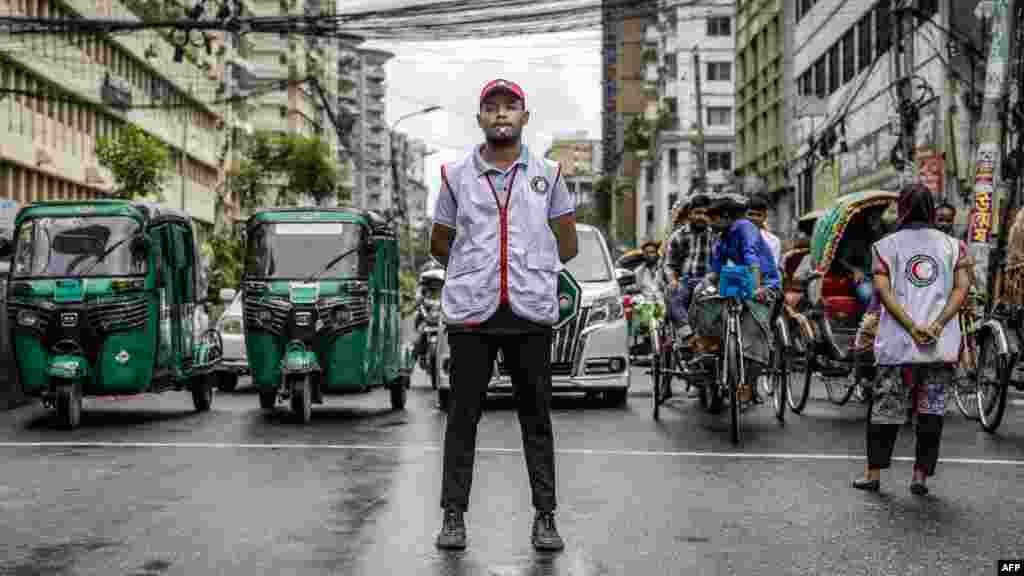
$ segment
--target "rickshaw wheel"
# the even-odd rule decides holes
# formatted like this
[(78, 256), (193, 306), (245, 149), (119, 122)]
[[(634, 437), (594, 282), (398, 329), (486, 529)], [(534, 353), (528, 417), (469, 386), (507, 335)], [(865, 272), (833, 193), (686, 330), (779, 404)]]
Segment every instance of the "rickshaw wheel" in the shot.
[(277, 396), (277, 390), (273, 388), (268, 388), (262, 387), (259, 391), (259, 400), (261, 409), (269, 411), (275, 408)]
[(291, 389), (291, 408), (294, 415), (299, 423), (305, 424), (309, 422), (311, 418), (311, 399), (312, 394), (311, 379), (308, 374), (294, 377)]
[[(980, 342), (978, 358), (978, 370), (976, 370), (976, 392), (980, 424), (987, 433), (994, 433), (1000, 425), (1005, 412), (1010, 375), (1012, 371), (1013, 364), (1000, 354), (997, 348), (994, 335), (986, 331)], [(984, 366), (995, 366), (995, 382), (983, 382)], [(986, 390), (995, 388), (990, 398), (986, 398)]]
[(394, 381), (389, 387), (390, 395), (390, 402), (392, 410), (402, 410), (404, 409), (407, 397), (407, 378), (409, 377), (403, 375)]
[(56, 386), (56, 414), (59, 426), (69, 429), (74, 429), (80, 424), (82, 407), (82, 402), (81, 385), (74, 383), (69, 383)]
[(197, 412), (204, 412), (209, 411), (212, 405), (213, 395), (213, 380), (216, 376), (212, 373), (193, 378), (191, 391), (194, 407)]
[(223, 392), (233, 392), (237, 387), (239, 378), (237, 374), (226, 372), (221, 372), (219, 375), (218, 389)]
[(805, 357), (803, 364), (802, 382), (796, 382), (796, 388), (802, 388), (800, 395), (794, 394), (793, 383), (793, 378), (788, 379), (790, 387), (787, 400), (790, 408), (795, 414), (800, 414), (806, 406), (809, 396), (811, 382), (814, 376), (815, 354), (815, 347), (813, 341), (805, 341), (806, 346)]

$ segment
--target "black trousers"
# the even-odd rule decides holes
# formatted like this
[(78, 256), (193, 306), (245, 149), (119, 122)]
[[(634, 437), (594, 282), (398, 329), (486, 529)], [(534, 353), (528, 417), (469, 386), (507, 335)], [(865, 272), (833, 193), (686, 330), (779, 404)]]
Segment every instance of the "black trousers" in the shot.
[[(935, 414), (918, 414), (915, 426), (916, 437), (915, 456), (915, 467), (924, 471), (927, 476), (934, 476), (937, 463), (943, 424), (943, 416)], [(886, 469), (890, 467), (892, 455), (900, 426), (899, 424), (886, 424), (868, 423), (867, 428), (867, 445), (868, 467), (875, 469)]]
[(473, 472), (477, 430), (487, 389), (499, 349), (503, 352), (505, 365), (510, 369), (532, 495), (533, 506), (540, 511), (553, 511), (556, 506), (553, 432), (550, 413), (551, 395), (550, 355), (552, 336), (550, 330), (523, 334), (495, 334), (466, 332), (448, 334), (451, 359), (451, 393), (444, 444), (441, 508), (467, 511)]

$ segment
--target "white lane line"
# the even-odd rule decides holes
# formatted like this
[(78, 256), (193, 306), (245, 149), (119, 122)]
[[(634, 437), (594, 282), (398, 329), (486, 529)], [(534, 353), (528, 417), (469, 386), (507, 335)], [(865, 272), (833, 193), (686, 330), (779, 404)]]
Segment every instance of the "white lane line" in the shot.
[[(438, 445), (422, 444), (405, 444), (389, 445), (385, 444), (279, 443), (225, 443), (183, 442), (0, 442), (0, 448), (150, 448), (268, 450), (334, 450), (379, 451), (413, 450), (427, 452), (440, 452), (442, 447)], [(555, 449), (556, 454), (568, 455), (694, 458), (765, 460), (818, 460), (854, 461), (865, 459), (864, 454), (820, 453), (769, 453), (747, 452), (681, 451), (610, 450), (598, 449), (570, 449)], [(1024, 466), (1024, 459), (940, 458), (940, 462), (954, 464), (1019, 466)], [(522, 454), (522, 448), (478, 447), (477, 453)], [(893, 457), (894, 460), (912, 462), (914, 457)]]

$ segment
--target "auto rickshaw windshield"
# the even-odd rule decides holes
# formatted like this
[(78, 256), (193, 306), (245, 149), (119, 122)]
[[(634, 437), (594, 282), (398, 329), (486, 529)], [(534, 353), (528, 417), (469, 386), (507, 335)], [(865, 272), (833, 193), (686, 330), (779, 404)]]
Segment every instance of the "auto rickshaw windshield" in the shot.
[[(13, 271), (15, 277), (63, 277), (87, 275), (97, 277), (146, 274), (147, 256), (145, 246), (140, 239), (141, 224), (132, 218), (120, 216), (113, 217), (95, 216), (35, 218), (22, 223), (16, 231)], [(139, 236), (140, 242), (131, 241)]]
[[(367, 263), (364, 251), (358, 249), (362, 240), (362, 228), (359, 224), (336, 222), (267, 222), (251, 228), (246, 246), (246, 274), (251, 277), (301, 280), (317, 274), (321, 278), (346, 278), (363, 277), (367, 275)], [(322, 270), (326, 265), (346, 251), (353, 251), (330, 266), (328, 270)]]

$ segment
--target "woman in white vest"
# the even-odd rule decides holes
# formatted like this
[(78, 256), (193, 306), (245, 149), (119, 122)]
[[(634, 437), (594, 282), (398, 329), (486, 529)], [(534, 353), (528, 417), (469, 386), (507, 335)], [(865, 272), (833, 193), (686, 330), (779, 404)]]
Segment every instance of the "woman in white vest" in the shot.
[(872, 248), (873, 269), (882, 309), (874, 349), (879, 370), (868, 422), (866, 475), (852, 483), (856, 489), (879, 491), (881, 469), (889, 468), (899, 427), (916, 415), (916, 454), (910, 491), (916, 495), (927, 494), (926, 478), (935, 474), (945, 409), (945, 389), (952, 379), (961, 341), (960, 324), (954, 321), (966, 296), (969, 285), (967, 249), (965, 244), (934, 228), (935, 207), (931, 192), (922, 184), (912, 183), (902, 189), (898, 205), (897, 231), (876, 242)]

